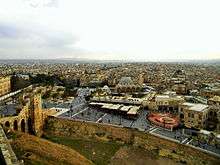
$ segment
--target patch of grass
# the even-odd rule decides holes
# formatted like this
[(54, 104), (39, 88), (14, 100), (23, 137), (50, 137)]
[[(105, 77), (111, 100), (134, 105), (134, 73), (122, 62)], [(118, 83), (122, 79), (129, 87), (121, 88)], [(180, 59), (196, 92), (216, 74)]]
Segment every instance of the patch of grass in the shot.
[(50, 141), (26, 134), (20, 133), (17, 134), (19, 135), (12, 137), (18, 137), (11, 141), (11, 145), (15, 153), (19, 160), (24, 160), (24, 164), (27, 165), (52, 165), (56, 164), (61, 165), (88, 165), (93, 164), (93, 163), (77, 152), (71, 148), (66, 146), (57, 144)]
[(72, 148), (80, 153), (80, 154), (84, 155), (87, 159), (91, 160), (94, 164), (99, 165), (105, 165), (109, 164), (111, 159), (114, 155), (119, 149), (119, 148), (124, 145), (113, 142), (107, 142), (99, 141), (92, 139), (80, 139), (76, 138), (64, 137), (50, 136), (48, 135), (43, 138), (45, 138), (56, 143), (62, 144)]
[(20, 135), (16, 134), (17, 133), (12, 131), (6, 134), (6, 135), (8, 139), (10, 139), (15, 140), (15, 139), (20, 137)]

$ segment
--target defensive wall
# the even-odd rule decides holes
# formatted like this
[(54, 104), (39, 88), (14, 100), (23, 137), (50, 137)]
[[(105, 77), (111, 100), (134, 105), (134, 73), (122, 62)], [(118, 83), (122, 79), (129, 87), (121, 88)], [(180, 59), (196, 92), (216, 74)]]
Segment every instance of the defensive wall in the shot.
[(130, 144), (134, 146), (145, 148), (146, 150), (153, 151), (168, 151), (167, 156), (179, 160), (186, 162), (190, 162), (192, 160), (199, 162), (201, 162), (201, 160), (214, 161), (220, 162), (219, 158), (188, 146), (158, 137), (151, 134), (142, 132), (134, 129), (129, 128), (125, 128), (111, 125), (88, 122), (78, 121), (58, 118), (49, 116), (46, 121), (44, 127), (44, 132), (46, 135), (50, 135), (81, 138), (94, 138), (99, 140), (108, 141), (116, 141), (120, 143)]
[(11, 147), (10, 143), (9, 143), (7, 138), (2, 127), (0, 125), (0, 164), (3, 165), (23, 165), (23, 161), (18, 161), (17, 157), (16, 156)]
[(41, 136), (43, 126), (44, 118), (41, 106), (41, 94), (39, 93), (34, 93), (26, 102), (24, 106), (22, 106), (21, 110), (18, 115), (5, 117), (0, 118), (0, 123), (3, 127), (4, 128), (10, 129), (15, 131), (19, 131), (32, 134), (39, 136)]

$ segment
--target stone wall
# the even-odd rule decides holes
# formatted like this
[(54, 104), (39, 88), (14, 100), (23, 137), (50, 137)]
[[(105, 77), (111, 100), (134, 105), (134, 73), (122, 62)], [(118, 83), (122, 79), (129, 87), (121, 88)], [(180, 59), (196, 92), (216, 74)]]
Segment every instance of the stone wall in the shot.
[(10, 92), (11, 90), (11, 84), (10, 80), (11, 82), (10, 78), (11, 80), (10, 76), (5, 76), (7, 77), (0, 77), (0, 96), (4, 95)]
[(168, 157), (171, 157), (179, 161), (190, 162), (195, 161), (193, 162), (212, 161), (220, 161), (220, 159), (196, 149), (171, 141), (157, 137), (151, 134), (142, 132), (134, 129), (118, 127), (116, 126), (100, 124), (88, 122), (77, 121), (52, 117), (48, 117), (45, 124), (44, 131), (46, 135), (64, 136), (68, 137), (87, 138), (93, 138), (106, 141), (110, 141), (113, 140), (122, 143), (131, 144), (135, 146), (144, 148), (150, 151), (157, 151), (160, 155), (160, 152), (165, 150)]
[(32, 93), (29, 99), (27, 99), (26, 103), (22, 108), (19, 114), (15, 116), (11, 116), (5, 117), (0, 118), (0, 123), (2, 126), (12, 130), (24, 132), (36, 135), (40, 137), (42, 134), (43, 133), (42, 130), (44, 122), (44, 118), (47, 118), (44, 115), (41, 105), (41, 94), (34, 91), (33, 95)]
[(11, 147), (10, 143), (9, 143), (7, 138), (2, 127), (0, 125), (0, 145), (1, 159), (3, 159), (1, 163), (8, 165), (23, 165), (23, 161), (18, 161), (18, 160), (14, 152)]
[(44, 131), (46, 131), (46, 133), (52, 134), (60, 136), (69, 136), (76, 137), (91, 138), (95, 138), (105, 140), (113, 140), (122, 142), (127, 143), (131, 143), (133, 139), (133, 135), (131, 131), (129, 131), (126, 129), (118, 127), (111, 126), (85, 122), (75, 121), (71, 120), (61, 119), (49, 116), (46, 120), (44, 128)]

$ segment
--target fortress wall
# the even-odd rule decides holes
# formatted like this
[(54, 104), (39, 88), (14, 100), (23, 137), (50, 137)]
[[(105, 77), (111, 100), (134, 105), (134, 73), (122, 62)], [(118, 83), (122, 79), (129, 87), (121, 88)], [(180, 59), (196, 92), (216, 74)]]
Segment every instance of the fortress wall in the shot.
[(122, 143), (131, 144), (135, 146), (144, 148), (150, 151), (154, 150), (157, 151), (164, 150), (169, 151), (170, 155), (166, 155), (176, 159), (181, 160), (185, 160), (202, 161), (197, 159), (214, 161), (215, 160), (220, 161), (220, 159), (196, 149), (171, 141), (155, 136), (151, 134), (142, 132), (134, 129), (126, 128), (89, 122), (75, 121), (74, 120), (62, 119), (49, 116), (46, 121), (44, 128), (44, 133), (47, 135), (64, 136), (68, 137), (87, 138), (94, 138), (100, 140), (109, 141), (113, 140)]

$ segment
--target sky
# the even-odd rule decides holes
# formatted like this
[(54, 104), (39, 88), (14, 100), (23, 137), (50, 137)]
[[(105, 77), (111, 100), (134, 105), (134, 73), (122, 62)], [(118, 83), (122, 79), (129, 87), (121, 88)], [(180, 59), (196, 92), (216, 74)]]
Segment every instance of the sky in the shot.
[(196, 59), (202, 60), (211, 59), (220, 59), (220, 0), (0, 0), (0, 59), (35, 59), (78, 58), (105, 60), (125, 60), (148, 61)]

